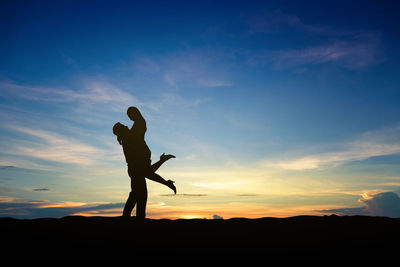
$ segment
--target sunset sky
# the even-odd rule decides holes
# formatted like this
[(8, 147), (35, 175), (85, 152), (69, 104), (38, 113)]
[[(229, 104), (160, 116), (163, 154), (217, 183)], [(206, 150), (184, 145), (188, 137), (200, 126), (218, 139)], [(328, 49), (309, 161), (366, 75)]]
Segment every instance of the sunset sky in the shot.
[(146, 141), (152, 151), (153, 163), (163, 152), (177, 155), (157, 171), (162, 177), (176, 181), (177, 195), (165, 186), (149, 181), (147, 216), (153, 218), (285, 217), (299, 215), (352, 214), (400, 217), (400, 34), (399, 5), (387, 1), (258, 1), (0, 1), (0, 215), (19, 218), (58, 217), (74, 214), (104, 216), (120, 216), (131, 187), (122, 150), (112, 132), (113, 123), (119, 122), (132, 126), (125, 109), (133, 105), (141, 110), (147, 122)]

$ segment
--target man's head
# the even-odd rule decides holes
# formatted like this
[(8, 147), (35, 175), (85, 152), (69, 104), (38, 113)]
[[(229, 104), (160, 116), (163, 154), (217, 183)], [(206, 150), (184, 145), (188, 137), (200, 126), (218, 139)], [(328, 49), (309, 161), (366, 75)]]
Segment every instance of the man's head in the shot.
[(117, 122), (113, 127), (113, 132), (116, 136), (120, 137), (121, 136), (125, 133), (129, 132), (129, 128), (125, 125), (124, 125), (119, 122)]

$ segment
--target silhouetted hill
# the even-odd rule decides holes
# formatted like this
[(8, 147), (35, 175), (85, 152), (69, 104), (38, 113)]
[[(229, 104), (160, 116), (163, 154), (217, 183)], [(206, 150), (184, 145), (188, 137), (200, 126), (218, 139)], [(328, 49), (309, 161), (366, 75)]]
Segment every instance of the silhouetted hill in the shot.
[(334, 251), (336, 253), (353, 253), (357, 251), (370, 252), (388, 252), (395, 249), (400, 236), (400, 219), (381, 217), (351, 216), (302, 216), (286, 218), (268, 218), (252, 219), (236, 218), (225, 220), (214, 220), (196, 219), (186, 220), (148, 219), (144, 221), (124, 220), (120, 217), (91, 217), (70, 216), (59, 219), (49, 218), (26, 220), (21, 220), (10, 218), (0, 218), (0, 225), (2, 233), (2, 242), (8, 244), (8, 250), (19, 250), (21, 246), (40, 249), (79, 249), (116, 250), (133, 249), (142, 253), (159, 251), (164, 252), (177, 252), (181, 253), (193, 251), (211, 252), (248, 253), (326, 253)]

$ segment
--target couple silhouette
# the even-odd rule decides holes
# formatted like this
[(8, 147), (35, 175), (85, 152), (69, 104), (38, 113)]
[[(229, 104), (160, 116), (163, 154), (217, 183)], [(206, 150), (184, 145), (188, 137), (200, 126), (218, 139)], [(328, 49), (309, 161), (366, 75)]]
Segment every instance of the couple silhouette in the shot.
[(143, 117), (138, 108), (132, 106), (127, 109), (127, 115), (134, 123), (130, 130), (126, 125), (124, 125), (118, 122), (113, 126), (113, 132), (117, 137), (119, 144), (122, 145), (123, 150), (128, 167), (128, 173), (131, 180), (131, 191), (124, 207), (123, 214), (123, 218), (130, 218), (132, 211), (136, 204), (136, 218), (140, 219), (144, 219), (146, 215), (147, 191), (146, 178), (164, 185), (172, 189), (176, 195), (176, 188), (173, 180), (166, 180), (156, 173), (155, 173), (160, 166), (168, 160), (176, 156), (168, 154), (169, 155), (162, 154), (159, 161), (151, 165), (151, 152), (144, 139), (147, 128), (145, 119)]

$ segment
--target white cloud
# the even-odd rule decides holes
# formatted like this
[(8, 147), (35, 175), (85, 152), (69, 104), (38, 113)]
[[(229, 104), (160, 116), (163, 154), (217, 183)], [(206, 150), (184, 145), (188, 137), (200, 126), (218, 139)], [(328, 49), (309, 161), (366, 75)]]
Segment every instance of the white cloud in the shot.
[[(10, 126), (8, 128), (28, 136), (31, 138), (36, 137), (37, 139), (25, 143), (24, 145), (16, 144), (12, 151), (7, 152), (13, 154), (21, 155), (29, 157), (43, 159), (49, 161), (64, 163), (69, 163), (79, 165), (90, 165), (95, 163), (96, 159), (105, 154), (105, 151), (96, 147), (84, 144), (72, 138), (62, 136), (58, 134), (46, 131), (27, 128), (26, 127)], [(23, 140), (29, 139), (27, 138)]]
[[(46, 121), (47, 126), (51, 125), (50, 128), (54, 128), (54, 126), (60, 124), (64, 126), (69, 123), (81, 125), (79, 130), (82, 132), (87, 128), (85, 125), (107, 127), (111, 128), (114, 123), (127, 117), (125, 116), (127, 107), (134, 105), (142, 108), (143, 103), (135, 97), (133, 93), (127, 89), (123, 89), (107, 81), (105, 77), (92, 77), (80, 78), (75, 85), (52, 87), (24, 85), (18, 84), (12, 81), (0, 81), (0, 88), (5, 97), (38, 102), (44, 108), (38, 108), (38, 104), (30, 105), (21, 105), (18, 111), (14, 107), (4, 106), (0, 107), (0, 120), (12, 123), (16, 123), (10, 119), (10, 115), (14, 116), (21, 125), (31, 125), (34, 117), (38, 118), (37, 124), (41, 124), (41, 128), (45, 129), (42, 122)], [(151, 117), (144, 111), (147, 118)], [(117, 118), (116, 113), (122, 114)], [(3, 117), (1, 113), (5, 114)]]
[[(202, 51), (183, 51), (171, 55), (163, 60), (163, 67), (162, 69), (164, 82), (173, 87), (192, 87), (193, 85), (201, 87), (227, 87), (232, 86), (232, 82), (228, 77), (226, 70), (226, 66), (215, 61), (218, 52)], [(224, 55), (220, 55), (219, 60)]]
[(216, 214), (215, 214), (212, 216), (214, 220), (218, 219), (222, 219), (224, 218)]
[(365, 213), (374, 216), (381, 216), (396, 217), (400, 217), (400, 197), (396, 193), (392, 192), (383, 192), (385, 193), (376, 194), (369, 198), (365, 199), (366, 198), (359, 200), (364, 203), (365, 203), (366, 207), (365, 209)]
[(198, 81), (197, 81), (200, 86), (207, 87), (227, 87), (232, 86), (232, 83), (230, 81), (224, 80), (205, 79), (204, 79), (198, 79)]
[(381, 60), (378, 54), (379, 41), (375, 35), (371, 34), (367, 34), (358, 36), (349, 40), (336, 40), (330, 44), (305, 47), (307, 48), (298, 49), (280, 50), (271, 52), (267, 57), (277, 68), (288, 68), (307, 65), (313, 65), (330, 62), (333, 63), (337, 63), (349, 69), (361, 69), (375, 64)]
[(148, 57), (137, 57), (134, 63), (134, 70), (141, 73), (156, 73), (160, 71), (160, 65), (154, 60)]
[(344, 31), (339, 29), (330, 27), (326, 25), (305, 23), (300, 17), (294, 14), (285, 13), (280, 10), (271, 10), (263, 13), (259, 15), (255, 15), (248, 19), (249, 33), (252, 34), (263, 33), (267, 33), (281, 31), (284, 27), (297, 29), (297, 30), (309, 33), (324, 35), (335, 36), (346, 36), (353, 33), (348, 31)]
[(338, 166), (348, 162), (363, 160), (373, 157), (389, 155), (400, 154), (400, 141), (395, 137), (400, 135), (400, 127), (393, 127), (376, 131), (366, 132), (357, 139), (343, 144), (338, 144), (337, 147), (342, 148), (340, 151), (324, 152), (304, 156), (292, 159), (282, 160), (265, 160), (260, 163), (263, 165), (269, 167), (275, 167), (290, 170), (305, 170)]
[(252, 53), (247, 62), (252, 65), (267, 64), (271, 64), (278, 69), (295, 69), (302, 68), (303, 71), (305, 66), (316, 65), (324, 63), (334, 63), (349, 69), (362, 69), (378, 63), (383, 60), (380, 54), (380, 41), (376, 34), (369, 33), (367, 34), (361, 34), (357, 35), (352, 38), (341, 39), (337, 39), (327, 44), (317, 45), (313, 45), (302, 48), (279, 50), (264, 51)]
[(306, 70), (305, 66), (315, 65), (325, 63), (334, 63), (349, 69), (362, 69), (373, 65), (382, 61), (380, 37), (375, 33), (370, 31), (356, 31), (336, 29), (323, 25), (316, 25), (304, 23), (299, 17), (293, 14), (286, 14), (277, 10), (249, 18), (249, 34), (269, 34), (267, 33), (282, 31), (282, 27), (287, 27), (302, 32), (316, 36), (320, 36), (330, 40), (328, 43), (320, 44), (310, 44), (300, 48), (257, 51), (249, 53), (248, 63), (252, 65), (265, 64), (271, 64), (278, 69), (293, 69), (297, 72), (303, 72)]
[(195, 186), (200, 187), (208, 188), (213, 189), (222, 189), (235, 188), (239, 188), (245, 184), (247, 183), (244, 181), (223, 181), (221, 182), (214, 182), (198, 183), (194, 183)]
[(275, 165), (284, 169), (293, 170), (298, 170), (315, 169), (323, 167), (332, 167), (340, 165), (348, 162), (355, 161), (364, 160), (372, 157), (389, 155), (396, 154), (400, 154), (400, 144), (385, 144), (363, 143), (358, 144), (349, 144), (348, 150), (336, 152), (330, 152), (317, 154), (304, 157), (297, 159), (279, 162)]
[(111, 108), (114, 111), (119, 111), (123, 106), (124, 110), (127, 106), (134, 105), (141, 105), (140, 101), (130, 93), (123, 90), (104, 80), (104, 78), (91, 78), (83, 79), (77, 89), (73, 90), (59, 87), (31, 86), (17, 84), (13, 82), (7, 81), (0, 82), (0, 87), (7, 96), (14, 96), (31, 100), (45, 102), (69, 102), (76, 103), (79, 105), (94, 108), (98, 105), (101, 107), (98, 108), (102, 110)]
[(321, 162), (321, 159), (317, 157), (313, 156), (308, 156), (310, 157), (306, 157), (298, 159), (285, 161), (281, 161), (276, 163), (269, 164), (267, 161), (265, 164), (266, 166), (270, 166), (270, 165), (284, 169), (291, 170), (301, 170), (314, 169), (318, 168)]
[(135, 97), (131, 94), (117, 87), (110, 83), (99, 80), (91, 79), (85, 81), (83, 90), (79, 93), (79, 97), (78, 99), (86, 104), (97, 105), (102, 105), (101, 109), (104, 109), (107, 105), (115, 111), (120, 111), (122, 107), (123, 111), (125, 111), (127, 107), (134, 105), (139, 106), (141, 105), (141, 102)]
[(279, 10), (275, 10), (273, 11), (251, 17), (248, 21), (249, 29), (249, 34), (267, 33), (281, 30), (281, 27), (294, 27), (307, 32), (317, 33), (332, 32), (329, 29), (320, 25), (318, 26), (304, 23), (297, 15), (284, 13)]
[(39, 86), (33, 86), (23, 85), (17, 84), (11, 81), (0, 81), (0, 87), (5, 95), (10, 96), (14, 96), (31, 100), (40, 101), (63, 102), (70, 101), (74, 101), (79, 95), (75, 91), (66, 89), (61, 89), (49, 87)]
[(101, 215), (105, 216), (109, 215), (114, 216), (121, 214), (124, 203), (90, 203), (70, 201), (29, 201), (13, 197), (0, 197), (0, 215), (5, 216), (11, 216), (15, 218), (33, 218), (54, 217), (58, 218), (71, 215), (81, 214), (89, 216), (92, 215)]
[(379, 216), (395, 217), (394, 218), (400, 217), (400, 197), (396, 193), (392, 192), (382, 192), (377, 194), (365, 196), (365, 194), (359, 201), (365, 204), (365, 207), (355, 208), (347, 208), (324, 210), (320, 210), (320, 212), (329, 213), (333, 213), (341, 215), (356, 215)]

